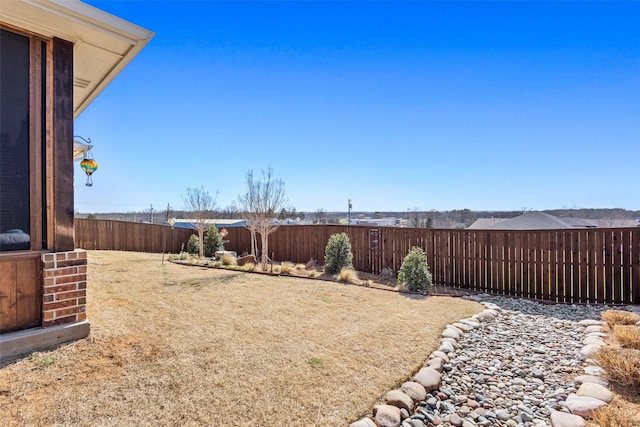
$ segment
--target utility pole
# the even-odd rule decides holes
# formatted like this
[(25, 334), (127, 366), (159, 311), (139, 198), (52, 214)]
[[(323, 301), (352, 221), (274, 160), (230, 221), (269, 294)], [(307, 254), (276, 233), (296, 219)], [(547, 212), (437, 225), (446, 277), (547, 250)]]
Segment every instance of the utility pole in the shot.
[(153, 225), (153, 206), (151, 203), (150, 212), (151, 218), (151, 222)]
[(168, 202), (167, 206), (166, 217), (166, 221), (168, 224), (169, 218), (169, 216), (170, 206)]
[(351, 210), (352, 208), (351, 199), (348, 199), (348, 225), (352, 224), (351, 223)]

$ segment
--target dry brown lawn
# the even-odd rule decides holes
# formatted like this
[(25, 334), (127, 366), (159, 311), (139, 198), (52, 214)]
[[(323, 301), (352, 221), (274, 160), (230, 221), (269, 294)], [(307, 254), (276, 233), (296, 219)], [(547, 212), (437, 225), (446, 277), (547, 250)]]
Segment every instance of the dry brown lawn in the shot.
[(481, 311), (479, 304), (451, 297), (412, 297), (371, 288), (307, 279), (280, 277), (170, 264), (156, 254), (95, 251), (89, 253), (88, 314), (92, 327), (91, 337), (47, 352), (37, 353), (0, 368), (0, 424), (10, 426), (72, 425), (129, 426), (246, 426), (344, 426), (369, 412), (384, 394), (412, 376), (436, 347), (444, 325)]

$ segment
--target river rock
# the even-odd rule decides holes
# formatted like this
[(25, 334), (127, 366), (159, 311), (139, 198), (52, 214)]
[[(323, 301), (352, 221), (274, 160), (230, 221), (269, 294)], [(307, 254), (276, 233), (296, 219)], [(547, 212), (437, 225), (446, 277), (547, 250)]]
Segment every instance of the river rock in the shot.
[(459, 322), (456, 322), (451, 325), (454, 327), (455, 327), (463, 333), (469, 332), (469, 331), (473, 329), (473, 327), (467, 324)]
[(434, 369), (430, 367), (424, 367), (419, 370), (414, 377), (414, 381), (420, 384), (425, 388), (426, 392), (436, 390), (440, 387), (441, 383), (441, 373)]
[(353, 423), (351, 423), (349, 427), (376, 427), (376, 425), (370, 418), (366, 417), (362, 419)]
[(606, 323), (600, 320), (590, 319), (585, 319), (580, 321), (579, 320), (578, 324), (584, 326), (588, 326), (601, 325)]
[(420, 384), (412, 381), (408, 381), (401, 385), (400, 390), (411, 398), (415, 402), (423, 401), (427, 398), (427, 393), (424, 387)]
[(571, 412), (573, 414), (578, 415), (584, 417), (589, 417), (592, 413), (592, 412), (601, 407), (607, 404), (603, 401), (592, 397), (580, 396), (573, 394), (567, 398), (565, 402), (567, 407)]
[(427, 366), (431, 367), (436, 370), (440, 372), (442, 372), (444, 364), (445, 364), (443, 359), (438, 358), (432, 358), (427, 361)]
[(458, 331), (451, 327), (447, 327), (442, 333), (441, 336), (444, 338), (451, 338), (455, 340), (459, 340), (461, 335)]
[(453, 345), (451, 343), (447, 342), (442, 342), (439, 348), (439, 351), (446, 353), (450, 353), (455, 351), (455, 349)]
[(603, 340), (599, 338), (591, 336), (587, 336), (583, 341), (583, 344), (587, 345), (591, 345), (604, 346), (605, 344)]
[(579, 396), (585, 396), (595, 398), (608, 403), (613, 399), (613, 393), (603, 386), (599, 384), (587, 382), (582, 384), (576, 393)]
[(461, 417), (457, 414), (453, 413), (449, 418), (449, 422), (452, 426), (456, 426), (457, 427), (462, 425), (463, 421)]
[(580, 351), (581, 354), (585, 357), (587, 357), (594, 353), (598, 351), (601, 347), (600, 345), (588, 344), (583, 347)]
[(590, 365), (584, 367), (584, 371), (587, 375), (598, 376), (603, 375), (604, 371), (601, 367), (597, 366)]
[(386, 393), (385, 400), (388, 405), (392, 405), (397, 407), (401, 409), (405, 409), (410, 412), (413, 410), (414, 403), (411, 397), (406, 394), (400, 390), (393, 390)]
[(430, 356), (430, 358), (438, 358), (442, 359), (445, 363), (448, 363), (450, 360), (446, 353), (445, 353), (441, 351), (437, 350), (433, 352), (432, 352)]
[(374, 418), (375, 424), (379, 427), (399, 427), (401, 422), (400, 408), (392, 405), (375, 405), (374, 408)]
[(553, 427), (586, 427), (586, 421), (580, 416), (568, 413), (557, 411), (552, 411), (550, 418)]
[(583, 384), (584, 383), (593, 383), (598, 384), (604, 387), (608, 387), (609, 383), (607, 380), (601, 377), (593, 375), (581, 375), (574, 378), (574, 381), (578, 386)]

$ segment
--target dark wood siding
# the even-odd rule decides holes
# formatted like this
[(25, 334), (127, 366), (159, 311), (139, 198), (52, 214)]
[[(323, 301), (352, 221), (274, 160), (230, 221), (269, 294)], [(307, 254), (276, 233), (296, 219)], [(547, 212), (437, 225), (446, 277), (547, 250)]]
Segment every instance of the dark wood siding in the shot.
[(42, 265), (39, 253), (32, 252), (27, 256), (3, 257), (0, 261), (0, 333), (41, 325), (42, 295)]
[(74, 250), (74, 216), (73, 149), (73, 44), (64, 40), (54, 38), (53, 43), (53, 96), (54, 100), (53, 115), (54, 125), (53, 140), (53, 161), (54, 169), (53, 173), (54, 201), (54, 252)]

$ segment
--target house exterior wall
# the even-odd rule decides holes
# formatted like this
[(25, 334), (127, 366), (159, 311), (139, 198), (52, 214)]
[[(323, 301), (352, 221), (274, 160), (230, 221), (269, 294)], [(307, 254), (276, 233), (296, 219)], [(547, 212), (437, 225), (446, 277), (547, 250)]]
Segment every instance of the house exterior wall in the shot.
[(87, 255), (85, 250), (75, 250), (70, 252), (47, 253), (42, 255), (43, 273), (43, 282), (42, 327), (48, 327), (63, 324), (78, 322), (86, 320), (86, 291)]
[[(37, 347), (38, 343), (56, 343), (55, 339), (38, 339), (31, 342), (22, 335), (20, 329), (46, 329), (55, 326), (84, 322), (81, 335), (87, 336), (89, 330), (86, 320), (86, 251), (74, 251), (73, 133), (73, 43), (58, 38), (44, 39), (38, 37), (34, 45), (36, 50), (42, 42), (48, 46), (46, 66), (39, 67), (37, 74), (30, 73), (30, 105), (46, 105), (45, 109), (31, 113), (30, 130), (30, 152), (38, 151), (30, 160), (29, 173), (42, 178), (32, 181), (31, 192), (40, 195), (31, 199), (30, 210), (32, 228), (37, 232), (31, 235), (30, 250), (19, 250), (0, 252), (0, 319), (3, 347), (8, 348), (11, 334), (21, 336), (21, 343), (17, 350), (31, 351), (30, 345)], [(21, 33), (21, 28), (8, 28), (3, 26), (6, 30)], [(79, 334), (72, 334), (75, 340)]]

